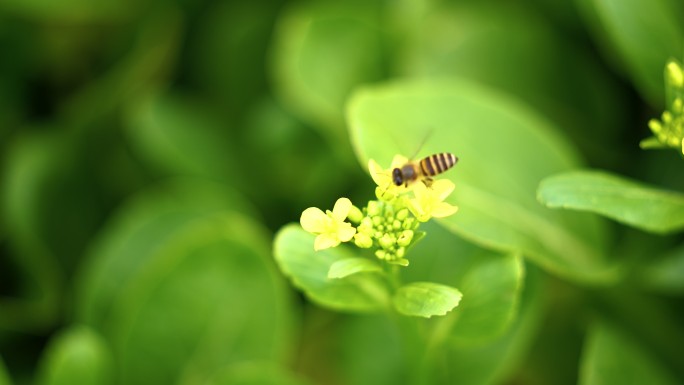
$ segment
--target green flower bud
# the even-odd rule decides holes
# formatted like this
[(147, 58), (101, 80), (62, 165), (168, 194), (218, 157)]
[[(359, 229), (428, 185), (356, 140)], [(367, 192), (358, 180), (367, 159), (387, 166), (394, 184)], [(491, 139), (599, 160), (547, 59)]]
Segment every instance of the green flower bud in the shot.
[(376, 228), (382, 224), (384, 223), (384, 219), (382, 217), (378, 216), (373, 216), (375, 217), (372, 217), (373, 226)]
[(409, 215), (409, 210), (405, 208), (404, 208), (400, 210), (399, 210), (395, 216), (395, 218), (399, 220), (399, 221), (403, 221), (407, 219)]
[(376, 257), (382, 260), (388, 259), (387, 258), (387, 254), (384, 250), (380, 249), (378, 250), (376, 250), (375, 253)]
[(360, 223), (364, 217), (364, 216), (361, 210), (357, 207), (353, 205), (352, 205), (347, 217), (351, 222), (356, 223)]
[(389, 249), (390, 248), (394, 245), (395, 241), (391, 235), (389, 234), (384, 234), (378, 241), (381, 247), (385, 249)]
[(373, 246), (373, 241), (371, 237), (364, 233), (358, 233), (354, 235), (354, 242), (358, 247), (363, 248), (369, 248)]
[(373, 230), (373, 223), (371, 218), (369, 217), (364, 217), (361, 221), (361, 222), (358, 228), (358, 231), (368, 233), (369, 235), (372, 234)]
[(373, 217), (375, 217), (381, 214), (381, 208), (378, 202), (376, 201), (371, 201), (368, 203), (367, 210), (368, 216)]
[(409, 246), (413, 238), (414, 234), (412, 230), (404, 230), (400, 235), (396, 243), (400, 246), (404, 247)]
[(402, 225), (401, 221), (397, 220), (394, 220), (393, 224), (392, 222), (392, 227), (394, 230), (398, 230), (401, 229)]
[(396, 251), (395, 253), (398, 258), (403, 258), (405, 254), (406, 250), (405, 247), (399, 247)]
[(670, 61), (666, 67), (667, 81), (672, 85), (678, 88), (684, 88), (684, 72), (680, 66), (676, 61)]

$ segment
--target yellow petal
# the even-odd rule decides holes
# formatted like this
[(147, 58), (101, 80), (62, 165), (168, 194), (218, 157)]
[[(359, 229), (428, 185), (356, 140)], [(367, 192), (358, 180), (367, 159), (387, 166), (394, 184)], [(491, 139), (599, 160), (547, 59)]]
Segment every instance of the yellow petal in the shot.
[(355, 234), (356, 233), (356, 229), (352, 227), (350, 223), (345, 222), (339, 229), (338, 227), (337, 236), (341, 242), (347, 242), (351, 240)]
[(352, 206), (352, 202), (347, 198), (339, 198), (336, 202), (332, 211), (332, 218), (337, 222), (343, 222), (347, 217)]
[(341, 242), (338, 238), (330, 234), (324, 233), (317, 236), (314, 243), (314, 250), (317, 251), (337, 246)]
[(405, 165), (409, 162), (409, 159), (404, 156), (398, 154), (394, 156), (394, 157), (391, 164), (390, 171), (391, 171), (395, 168), (400, 168)]
[(433, 209), (431, 213), (432, 217), (441, 218), (446, 217), (452, 215), (456, 213), (459, 207), (451, 205), (445, 202), (441, 202)]
[(432, 188), (434, 196), (440, 201), (444, 201), (451, 193), (455, 187), (454, 183), (447, 179), (441, 179), (436, 181), (432, 184)]
[(414, 185), (413, 192), (417, 200), (422, 204), (428, 199), (429, 199), (431, 191), (424, 183), (420, 182), (418, 183), (414, 183)]
[(300, 218), (300, 223), (303, 229), (308, 232), (316, 234), (325, 232), (328, 226), (330, 219), (323, 211), (315, 207), (312, 207), (305, 209)]
[(375, 160), (371, 159), (370, 158), (368, 166), (370, 174), (375, 183), (379, 186), (384, 188), (386, 186), (392, 183), (391, 178), (391, 173), (387, 170), (383, 169)]

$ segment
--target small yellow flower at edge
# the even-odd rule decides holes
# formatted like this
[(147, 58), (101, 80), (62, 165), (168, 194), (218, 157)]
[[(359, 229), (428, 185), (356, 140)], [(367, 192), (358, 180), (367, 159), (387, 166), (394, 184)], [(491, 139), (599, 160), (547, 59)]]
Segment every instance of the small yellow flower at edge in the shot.
[(449, 179), (440, 179), (432, 183), (431, 188), (422, 183), (416, 183), (414, 190), (415, 198), (410, 199), (408, 203), (408, 207), (417, 219), (422, 222), (427, 222), (431, 217), (440, 218), (449, 216), (457, 212), (459, 208), (443, 201), (454, 191), (455, 185)]
[(352, 208), (352, 204), (350, 200), (346, 198), (340, 198), (336, 202), (332, 211), (328, 210), (324, 213), (323, 211), (315, 207), (307, 208), (302, 214), (300, 220), (301, 226), (308, 232), (317, 235), (314, 244), (315, 251), (337, 246), (342, 242), (350, 241), (354, 235), (356, 230), (351, 224), (345, 221)]

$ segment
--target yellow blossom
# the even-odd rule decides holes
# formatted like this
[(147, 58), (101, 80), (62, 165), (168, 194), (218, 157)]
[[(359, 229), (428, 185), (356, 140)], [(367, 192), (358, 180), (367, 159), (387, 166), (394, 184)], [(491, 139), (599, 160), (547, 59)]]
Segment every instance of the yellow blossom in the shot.
[(451, 194), (455, 186), (449, 179), (441, 179), (433, 182), (430, 188), (422, 183), (416, 183), (414, 190), (415, 198), (409, 199), (408, 206), (412, 213), (419, 221), (424, 222), (428, 221), (432, 217), (440, 218), (453, 215), (459, 208), (443, 201)]
[(379, 199), (387, 201), (394, 199), (395, 197), (412, 189), (412, 185), (407, 187), (403, 185), (398, 186), (393, 183), (392, 176), (392, 171), (396, 168), (400, 168), (409, 162), (408, 158), (400, 155), (395, 155), (389, 169), (383, 169), (375, 160), (371, 159), (369, 161), (368, 167), (372, 178), (376, 184), (376, 195)]
[(325, 213), (321, 210), (315, 207), (307, 208), (302, 214), (300, 220), (301, 226), (307, 231), (317, 236), (314, 243), (314, 249), (318, 251), (324, 249), (337, 246), (342, 242), (350, 241), (354, 235), (356, 230), (351, 224), (345, 221), (352, 208), (352, 204), (350, 200), (346, 198), (340, 198), (336, 202), (332, 211), (328, 210)]

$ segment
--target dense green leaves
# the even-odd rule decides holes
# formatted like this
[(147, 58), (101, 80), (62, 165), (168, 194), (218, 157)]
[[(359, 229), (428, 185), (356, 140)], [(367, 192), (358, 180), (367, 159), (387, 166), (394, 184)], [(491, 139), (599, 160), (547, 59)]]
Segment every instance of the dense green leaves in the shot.
[(654, 105), (662, 105), (663, 93), (662, 69), (666, 61), (672, 57), (681, 57), (684, 46), (684, 27), (681, 22), (681, 16), (684, 12), (684, 7), (680, 1), (674, 0), (580, 0), (589, 22), (597, 24), (593, 26), (594, 31), (604, 43), (609, 43), (608, 54), (618, 53), (619, 67), (626, 67), (632, 80), (644, 96)]
[(11, 385), (12, 383), (3, 360), (0, 356), (0, 385)]
[(129, 384), (205, 381), (214, 370), (241, 360), (281, 360), (285, 351), (290, 324), (289, 305), (285, 288), (274, 271), (265, 245), (267, 239), (258, 225), (230, 206), (239, 204), (239, 199), (223, 201), (197, 185), (185, 195), (182, 188), (161, 187), (144, 195), (124, 209), (104, 230), (100, 240), (91, 253), (89, 264), (79, 285), (78, 319), (101, 331), (116, 351), (122, 381)]
[(680, 246), (675, 249), (668, 252), (652, 261), (650, 259), (647, 264), (638, 274), (638, 278), (646, 288), (659, 292), (670, 294), (684, 294), (684, 247)]
[(86, 327), (74, 327), (57, 336), (48, 347), (44, 354), (41, 370), (39, 385), (67, 385), (71, 384), (96, 385), (114, 384), (114, 363), (111, 351), (102, 337), (92, 330)]
[(344, 138), (344, 102), (354, 86), (379, 79), (382, 73), (383, 50), (380, 30), (375, 26), (377, 15), (376, 6), (369, 2), (346, 2), (344, 3), (313, 3), (295, 6), (281, 19), (276, 37), (274, 69), (278, 90), (285, 102), (289, 104), (304, 117), (316, 123), (335, 141)]
[(444, 315), (456, 307), (459, 303), (462, 297), (461, 292), (457, 289), (444, 285), (428, 282), (415, 282), (406, 285), (399, 288), (394, 295), (393, 300), (394, 305), (398, 312), (405, 315), (429, 318), (438, 315)]
[(458, 165), (443, 176), (454, 181), (457, 187), (448, 202), (460, 207), (457, 214), (442, 220), (453, 231), (488, 247), (522, 253), (550, 271), (573, 279), (596, 282), (608, 282), (616, 278), (602, 259), (603, 233), (601, 223), (589, 217), (551, 211), (539, 205), (534, 198), (538, 183), (545, 177), (578, 166), (578, 158), (554, 129), (527, 109), (502, 95), (471, 82), (453, 81), (396, 82), (362, 89), (350, 100), (348, 112), (352, 138), (364, 165), (372, 157), (387, 167), (395, 153), (410, 155), (423, 140), (427, 139), (418, 157), (444, 151), (454, 152), (460, 159)]
[(309, 383), (297, 377), (285, 369), (278, 367), (266, 362), (250, 362), (248, 363), (237, 364), (220, 370), (207, 382), (203, 385), (307, 385)]
[(331, 279), (327, 276), (331, 268), (335, 263), (351, 258), (355, 258), (351, 252), (341, 247), (323, 250), (315, 252), (313, 248), (314, 242), (314, 236), (306, 232), (297, 224), (290, 224), (279, 231), (274, 242), (274, 256), (284, 274), (289, 276), (295, 286), (304, 291), (310, 299), (322, 305), (341, 310), (362, 311), (380, 310), (387, 307), (389, 300), (387, 287), (376, 274), (355, 274), (343, 279)]
[(679, 230), (684, 227), (684, 194), (657, 189), (631, 180), (607, 173), (598, 171), (577, 171), (554, 176), (542, 181), (539, 187), (538, 196), (540, 202), (551, 208), (562, 208), (594, 212), (608, 217), (618, 221), (650, 232), (663, 233)]
[(651, 354), (628, 334), (616, 326), (599, 322), (592, 327), (586, 343), (581, 369), (580, 385), (633, 384), (651, 384), (655, 385), (676, 384), (680, 382), (663, 367), (656, 356)]
[(195, 100), (184, 98), (174, 94), (167, 95), (163, 94), (148, 97), (136, 104), (130, 113), (131, 117), (128, 126), (128, 133), (133, 143), (141, 154), (149, 159), (150, 163), (164, 172), (207, 176), (219, 179), (226, 179), (237, 175), (237, 162), (229, 160), (231, 143), (226, 133), (227, 128), (212, 111)]

